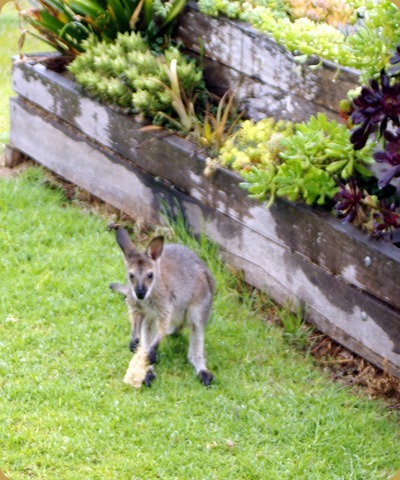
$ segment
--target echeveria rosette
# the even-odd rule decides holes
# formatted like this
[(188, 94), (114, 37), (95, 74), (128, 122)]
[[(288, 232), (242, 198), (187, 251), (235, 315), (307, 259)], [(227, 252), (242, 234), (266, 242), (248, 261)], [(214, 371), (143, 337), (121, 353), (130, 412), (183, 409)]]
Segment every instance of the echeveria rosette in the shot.
[(396, 207), (395, 202), (389, 205), (383, 200), (379, 201), (376, 196), (371, 195), (366, 191), (360, 188), (356, 179), (352, 178), (345, 184), (338, 181), (339, 191), (334, 198), (336, 202), (334, 209), (335, 213), (341, 218), (343, 218), (343, 223), (351, 223), (357, 225), (375, 237), (379, 238), (386, 234), (392, 234), (396, 230), (400, 228), (400, 215)]
[(342, 217), (344, 223), (352, 223), (356, 218), (358, 213), (362, 206), (361, 202), (363, 198), (363, 192), (359, 187), (356, 180), (352, 178), (345, 184), (338, 181), (340, 191), (335, 195), (334, 199), (336, 203), (334, 207), (334, 210), (338, 216)]
[[(394, 133), (388, 130), (382, 133), (385, 140), (385, 150), (383, 151), (376, 152), (373, 156), (376, 162), (381, 163), (388, 163), (391, 167), (378, 179), (378, 186), (382, 188), (388, 185), (392, 179), (400, 176), (400, 128)], [(400, 185), (397, 189), (400, 190)]]
[(395, 203), (388, 206), (382, 201), (380, 206), (380, 210), (374, 214), (374, 225), (372, 234), (377, 237), (381, 236), (385, 233), (391, 233), (400, 227), (400, 216), (396, 209)]
[(382, 70), (380, 76), (380, 81), (376, 80), (370, 80), (370, 85), (362, 88), (361, 93), (353, 102), (354, 111), (351, 115), (351, 119), (354, 125), (362, 125), (353, 131), (350, 139), (355, 149), (358, 150), (364, 147), (370, 135), (379, 129), (381, 135), (386, 130), (389, 120), (396, 126), (400, 126), (400, 83), (391, 84), (389, 76)]

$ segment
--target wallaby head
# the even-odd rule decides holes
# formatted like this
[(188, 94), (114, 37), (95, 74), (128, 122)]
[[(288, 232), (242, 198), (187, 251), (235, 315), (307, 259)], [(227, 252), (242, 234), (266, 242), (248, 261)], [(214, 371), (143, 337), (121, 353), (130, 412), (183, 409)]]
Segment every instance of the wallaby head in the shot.
[(158, 260), (162, 255), (164, 244), (164, 236), (159, 236), (153, 239), (147, 247), (145, 253), (138, 252), (131, 241), (128, 232), (123, 228), (118, 228), (116, 236), (117, 242), (124, 254), (127, 271), (128, 284), (129, 284), (132, 294), (136, 300), (141, 301), (149, 297), (154, 286), (157, 282), (159, 277), (159, 264)]

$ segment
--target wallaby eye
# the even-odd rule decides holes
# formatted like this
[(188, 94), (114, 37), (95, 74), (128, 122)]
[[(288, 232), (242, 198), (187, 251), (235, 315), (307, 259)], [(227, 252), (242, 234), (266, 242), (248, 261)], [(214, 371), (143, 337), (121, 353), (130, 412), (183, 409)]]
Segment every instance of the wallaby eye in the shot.
[(129, 276), (130, 280), (133, 280), (135, 277), (135, 275), (131, 272), (130, 271)]
[(153, 272), (149, 272), (147, 276), (149, 280), (153, 279)]

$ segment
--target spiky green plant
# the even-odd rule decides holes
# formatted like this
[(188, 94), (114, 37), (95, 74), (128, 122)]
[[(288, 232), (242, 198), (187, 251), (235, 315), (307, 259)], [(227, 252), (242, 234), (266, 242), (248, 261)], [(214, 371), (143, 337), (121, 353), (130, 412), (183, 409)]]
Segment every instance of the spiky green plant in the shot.
[(193, 136), (196, 142), (205, 147), (209, 155), (213, 158), (219, 154), (222, 148), (232, 136), (235, 130), (239, 125), (244, 112), (238, 113), (235, 103), (234, 95), (232, 91), (228, 90), (220, 99), (217, 106), (213, 109), (209, 103), (206, 108), (203, 120), (196, 123), (195, 131)]
[(194, 98), (187, 97), (181, 85), (177, 67), (177, 59), (173, 58), (170, 63), (164, 64), (163, 66), (168, 78), (168, 84), (167, 84), (160, 80), (161, 85), (170, 97), (172, 108), (178, 119), (163, 111), (158, 112), (159, 116), (163, 118), (178, 130), (186, 133), (193, 130), (198, 120), (195, 111), (194, 102)]
[(18, 0), (14, 0), (21, 17), (35, 29), (31, 33), (48, 43), (62, 54), (74, 57), (84, 51), (83, 41), (91, 35), (95, 35), (100, 40), (115, 40), (118, 33), (134, 31), (140, 31), (150, 43), (156, 43), (160, 38), (162, 43), (165, 37), (170, 35), (175, 20), (186, 4), (187, 0), (173, 0), (165, 3), (158, 0), (49, 0), (29, 0), (30, 7), (25, 9), (19, 7)]
[(198, 68), (193, 60), (188, 60), (176, 47), (168, 47), (163, 54), (156, 54), (151, 51), (147, 43), (138, 32), (129, 34), (118, 34), (113, 44), (98, 41), (97, 37), (91, 37), (83, 43), (86, 52), (76, 58), (68, 68), (75, 76), (77, 81), (93, 96), (104, 102), (118, 105), (141, 115), (154, 123), (165, 124), (170, 123), (185, 132), (191, 130), (193, 123), (196, 92), (204, 90), (202, 71)]

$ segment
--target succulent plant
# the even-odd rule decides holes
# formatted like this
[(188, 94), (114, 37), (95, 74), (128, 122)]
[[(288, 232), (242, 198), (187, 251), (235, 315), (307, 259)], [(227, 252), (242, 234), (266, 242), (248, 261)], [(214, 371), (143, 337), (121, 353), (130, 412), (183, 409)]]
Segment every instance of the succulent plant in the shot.
[(293, 19), (306, 17), (315, 22), (326, 22), (327, 24), (335, 26), (353, 23), (355, 19), (354, 14), (354, 8), (344, 0), (288, 0), (289, 12)]
[(400, 177), (400, 128), (394, 133), (388, 130), (384, 131), (383, 136), (385, 140), (385, 151), (378, 151), (374, 153), (374, 159), (379, 163), (386, 163), (391, 167), (383, 173), (378, 182), (378, 186), (382, 188), (386, 186), (395, 178)]
[(248, 170), (253, 165), (260, 164), (275, 163), (280, 160), (278, 155), (281, 148), (280, 141), (286, 135), (293, 133), (293, 126), (292, 122), (284, 121), (276, 121), (272, 118), (266, 118), (258, 122), (254, 122), (250, 120), (245, 120), (241, 123), (240, 127), (225, 143), (219, 154), (220, 163), (224, 166), (228, 166), (235, 170)]
[(351, 140), (356, 150), (363, 148), (371, 134), (379, 130), (381, 135), (386, 129), (390, 120), (396, 126), (400, 126), (400, 83), (392, 83), (389, 77), (383, 69), (380, 75), (380, 80), (371, 79), (368, 86), (363, 86), (360, 94), (353, 102), (353, 111), (351, 118), (354, 125), (361, 125), (355, 128), (351, 136)]
[(345, 184), (339, 182), (339, 191), (335, 197), (336, 205), (335, 203), (334, 210), (337, 215), (342, 218), (345, 223), (351, 223), (361, 228), (377, 238), (383, 235), (387, 235), (400, 228), (400, 215), (397, 207), (395, 203), (389, 203), (383, 199), (379, 200), (376, 195), (371, 195), (364, 189), (360, 187), (356, 179), (352, 178)]
[(118, 34), (115, 43), (101, 42), (92, 35), (84, 44), (85, 52), (75, 58), (69, 68), (78, 82), (93, 96), (106, 103), (114, 104), (127, 109), (132, 112), (140, 114), (147, 119), (165, 124), (169, 122), (181, 124), (183, 131), (190, 127), (185, 122), (189, 113), (183, 110), (191, 108), (189, 104), (195, 97), (197, 91), (204, 91), (202, 71), (198, 68), (193, 60), (188, 59), (177, 49), (173, 47), (167, 48), (163, 54), (157, 54), (151, 51), (147, 43), (139, 33), (133, 33)]
[[(221, 151), (220, 160), (223, 165), (228, 165), (238, 170), (244, 179), (243, 186), (248, 189), (251, 196), (263, 201), (269, 196), (272, 203), (274, 196), (284, 197), (292, 201), (302, 200), (308, 204), (324, 204), (335, 195), (339, 188), (335, 179), (335, 175), (346, 179), (355, 174), (371, 175), (367, 167), (372, 161), (372, 142), (359, 151), (355, 152), (350, 142), (350, 133), (345, 126), (335, 121), (330, 121), (321, 113), (304, 123), (297, 124), (293, 127), (287, 123), (281, 132), (276, 132), (277, 126), (272, 119), (262, 121), (257, 124), (245, 121), (234, 137), (228, 141)], [(267, 126), (268, 135), (262, 130)], [(275, 148), (270, 148), (275, 143)]]
[(357, 0), (353, 2), (342, 0), (315, 0), (239, 0), (232, 2), (225, 0), (198, 0), (200, 10), (207, 14), (216, 16), (220, 13), (246, 21), (261, 31), (271, 36), (279, 43), (285, 45), (288, 50), (294, 52), (298, 61), (305, 60), (310, 54), (332, 61), (337, 64), (359, 69), (363, 79), (378, 76), (381, 69), (387, 66), (391, 52), (400, 41), (400, 10), (389, 0), (381, 0), (377, 2), (369, 0)]

